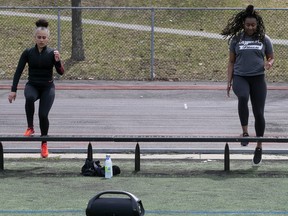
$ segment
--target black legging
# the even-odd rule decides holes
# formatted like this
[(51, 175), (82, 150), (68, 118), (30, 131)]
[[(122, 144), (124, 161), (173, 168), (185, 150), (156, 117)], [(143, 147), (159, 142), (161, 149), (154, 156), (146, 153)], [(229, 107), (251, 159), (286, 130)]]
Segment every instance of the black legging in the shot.
[(242, 126), (248, 126), (249, 110), (248, 108), (249, 94), (251, 99), (252, 108), (255, 120), (255, 126), (256, 136), (262, 137), (264, 135), (265, 127), (264, 109), (267, 92), (267, 88), (265, 79), (265, 75), (253, 76), (245, 77), (234, 75), (233, 80), (233, 90), (238, 98), (238, 112), (240, 120)]
[(48, 115), (51, 108), (53, 104), (55, 96), (55, 87), (54, 83), (52, 83), (48, 86), (37, 86), (33, 85), (28, 82), (25, 87), (24, 94), (26, 99), (25, 108), (28, 126), (29, 127), (33, 128), (34, 124), (34, 120), (35, 104), (34, 104), (36, 100), (40, 99), (39, 104), (39, 110), (38, 112), (41, 135), (44, 136), (48, 134), (49, 124)]

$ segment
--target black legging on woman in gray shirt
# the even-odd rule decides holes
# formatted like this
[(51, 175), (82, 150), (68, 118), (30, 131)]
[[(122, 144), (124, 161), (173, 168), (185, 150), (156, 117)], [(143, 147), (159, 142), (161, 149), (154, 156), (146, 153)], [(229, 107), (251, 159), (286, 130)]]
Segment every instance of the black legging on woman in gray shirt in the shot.
[(256, 136), (261, 137), (264, 135), (265, 127), (264, 109), (267, 92), (267, 87), (265, 79), (265, 75), (251, 76), (241, 76), (233, 75), (233, 90), (238, 98), (238, 113), (240, 118), (241, 126), (248, 126), (249, 113), (248, 102), (250, 97), (252, 108), (255, 120), (255, 126)]

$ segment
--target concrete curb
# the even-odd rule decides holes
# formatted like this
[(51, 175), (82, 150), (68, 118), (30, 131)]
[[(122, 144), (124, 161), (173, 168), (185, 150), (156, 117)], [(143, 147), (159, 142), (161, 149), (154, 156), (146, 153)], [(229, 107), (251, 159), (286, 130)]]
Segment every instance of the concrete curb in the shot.
[[(141, 154), (141, 160), (198, 160), (207, 160), (208, 163), (211, 160), (224, 160), (224, 155), (216, 154)], [(48, 159), (82, 159), (86, 159), (87, 155), (85, 154), (64, 154), (50, 153)], [(28, 154), (11, 153), (7, 153), (3, 155), (6, 159), (10, 158), (11, 159), (19, 159), (36, 158), (40, 158), (40, 153)], [(249, 154), (230, 154), (230, 160), (252, 160), (253, 155)], [(288, 160), (288, 156), (280, 155), (275, 155), (263, 154), (263, 160)], [(115, 159), (124, 160), (128, 159), (129, 160), (134, 160), (134, 154), (111, 154), (111, 158)], [(99, 159), (105, 159), (105, 154), (93, 154), (93, 158), (98, 160)]]
[[(226, 82), (184, 82), (154, 81), (112, 81), (76, 80), (71, 81), (61, 80), (55, 80), (56, 89), (61, 90), (226, 90)], [(267, 85), (268, 90), (288, 90), (288, 85), (285, 83), (268, 83)], [(8, 80), (3, 80), (5, 81), (1, 81), (0, 90), (10, 90), (11, 88), (12, 81)], [(25, 86), (26, 81), (22, 79), (19, 83), (18, 88), (19, 90), (23, 90)]]

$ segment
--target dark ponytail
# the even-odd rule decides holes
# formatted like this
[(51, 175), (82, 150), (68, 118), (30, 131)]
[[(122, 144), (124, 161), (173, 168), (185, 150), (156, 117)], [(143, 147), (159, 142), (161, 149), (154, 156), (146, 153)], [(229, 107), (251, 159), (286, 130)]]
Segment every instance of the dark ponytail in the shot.
[(47, 20), (43, 18), (40, 19), (35, 22), (36, 27), (34, 31), (34, 35), (36, 35), (37, 31), (42, 30), (46, 31), (47, 33), (48, 38), (50, 36), (50, 32), (48, 26), (49, 24)]
[(40, 19), (36, 21), (35, 24), (37, 28), (40, 27), (48, 28), (49, 23), (48, 22), (46, 19)]
[(247, 15), (247, 17), (254, 16), (255, 16), (255, 12), (256, 13), (254, 9), (254, 6), (252, 5), (248, 5), (245, 11)]

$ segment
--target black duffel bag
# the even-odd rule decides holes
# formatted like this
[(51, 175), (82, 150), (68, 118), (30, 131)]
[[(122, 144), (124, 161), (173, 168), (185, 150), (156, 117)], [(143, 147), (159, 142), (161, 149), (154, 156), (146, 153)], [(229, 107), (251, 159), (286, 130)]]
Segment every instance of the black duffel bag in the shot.
[[(145, 214), (145, 211), (142, 204), (141, 200), (139, 199), (134, 195), (128, 192), (124, 191), (104, 191), (99, 193), (89, 201), (86, 210), (86, 216), (141, 216)], [(112, 193), (113, 195), (117, 194), (118, 197), (114, 198), (110, 197)]]

